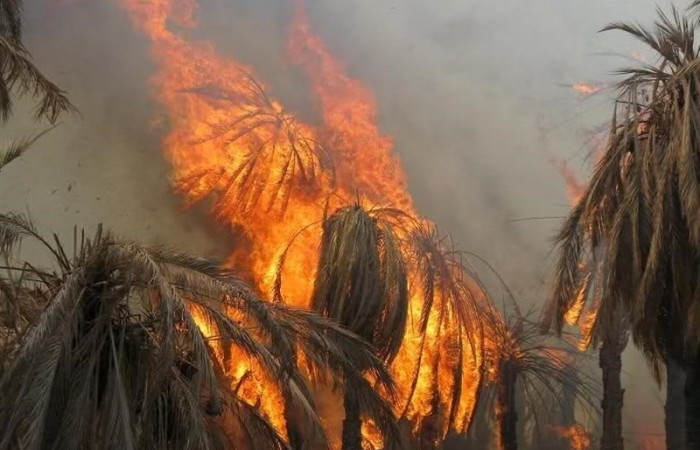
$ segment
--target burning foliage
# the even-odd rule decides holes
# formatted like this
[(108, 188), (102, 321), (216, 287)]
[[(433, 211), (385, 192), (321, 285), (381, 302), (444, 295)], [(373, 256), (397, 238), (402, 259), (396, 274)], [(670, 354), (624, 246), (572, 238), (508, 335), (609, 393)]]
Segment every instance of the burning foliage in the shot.
[[(486, 400), (495, 413), (497, 447), (504, 450), (518, 449), (518, 435), (517, 431), (518, 411), (527, 410), (532, 413), (532, 430), (535, 434), (546, 425), (557, 422), (559, 417), (564, 415), (564, 408), (574, 407), (561, 395), (564, 393), (580, 401), (586, 411), (595, 409), (592, 399), (596, 398), (595, 383), (583, 373), (572, 368), (574, 361), (582, 356), (575, 347), (568, 346), (564, 341), (549, 342), (551, 338), (541, 333), (539, 324), (528, 319), (532, 314), (522, 314), (515, 303), (512, 314), (502, 313), (492, 310), (488, 320), (486, 363), (489, 371), (488, 380), (489, 388)], [(526, 405), (518, 407), (519, 390)], [(554, 410), (549, 410), (543, 405), (554, 405)]]
[[(206, 42), (192, 42), (169, 28), (170, 20), (191, 28), (194, 2), (183, 2), (177, 9), (170, 1), (140, 2), (125, 0), (123, 4), (150, 40), (158, 71), (153, 80), (157, 97), (169, 115), (171, 130), (164, 143), (165, 153), (172, 163), (177, 188), (190, 202), (211, 195), (215, 199), (213, 215), (249, 240), (250, 248), (232, 254), (228, 264), (246, 266), (257, 289), (293, 305), (317, 309), (349, 326), (379, 347), (378, 357), (391, 362), (391, 371), (398, 384), (395, 414), (409, 419), (417, 434), (426, 417), (436, 417), (434, 442), (441, 441), (450, 429), (463, 434), (468, 428), (481, 381), (483, 359), (481, 329), (473, 304), (485, 300), (481, 290), (439, 240), (433, 240), (431, 224), (418, 219), (390, 139), (378, 133), (374, 95), (358, 81), (351, 79), (312, 32), (300, 1), (291, 24), (288, 45), (291, 60), (302, 68), (320, 105), (322, 124), (316, 127), (302, 123), (267, 95), (264, 85), (253, 77), (253, 71), (234, 60), (223, 58)], [(252, 404), (259, 403), (263, 412), (278, 415), (275, 425), (284, 429), (279, 403), (265, 403), (272, 389), (254, 373), (242, 382)], [(345, 199), (354, 197), (363, 205), (387, 205), (391, 208), (345, 209)], [(314, 225), (323, 223), (326, 233), (315, 232)], [(339, 436), (337, 425), (329, 424), (331, 435)], [(359, 319), (378, 318), (355, 327)], [(394, 208), (402, 212), (394, 217), (386, 216)], [(232, 373), (241, 373), (241, 368), (231, 367)], [(272, 207), (281, 214), (267, 214)], [(352, 316), (357, 311), (370, 316)], [(341, 285), (351, 291), (338, 291)]]
[(22, 276), (1, 293), (19, 305), (31, 293), (35, 306), (48, 305), (40, 316), (32, 315), (33, 321), (0, 379), (3, 402), (0, 408), (0, 421), (5, 425), (0, 436), (0, 448), (42, 448), (48, 443), (76, 449), (92, 443), (107, 448), (214, 448), (220, 445), (288, 449), (286, 439), (270, 416), (245, 400), (240, 381), (232, 384), (231, 361), (254, 361), (256, 370), (291, 399), (302, 415), (308, 438), (314, 447), (328, 445), (307, 384), (291, 357), (297, 349), (315, 374), (335, 378), (352, 387), (355, 397), (371, 411), (386, 411), (372, 416), (385, 430), (393, 428), (389, 406), (374, 392), (377, 385), (392, 393), (394, 383), (379, 359), (372, 355), (370, 346), (332, 322), (319, 318), (314, 314), (261, 300), (247, 286), (231, 276), (229, 271), (212, 262), (120, 241), (98, 230), (93, 239), (79, 238), (70, 258), (57, 238), (51, 246), (25, 218), (3, 215), (0, 219), (0, 247), (7, 252), (23, 238), (36, 239), (54, 259), (55, 269), (39, 269), (28, 263), (5, 268)]

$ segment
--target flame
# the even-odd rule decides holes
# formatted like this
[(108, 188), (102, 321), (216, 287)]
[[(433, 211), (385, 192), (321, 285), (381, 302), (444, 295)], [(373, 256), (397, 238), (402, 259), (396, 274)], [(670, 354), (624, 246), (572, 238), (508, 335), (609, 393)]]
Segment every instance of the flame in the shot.
[(558, 171), (566, 183), (566, 190), (568, 199), (572, 204), (576, 204), (584, 194), (586, 186), (586, 184), (580, 181), (578, 176), (563, 160), (551, 159), (552, 163), (556, 164)]
[(595, 85), (582, 82), (573, 82), (572, 87), (577, 93), (588, 96), (596, 93), (603, 89), (604, 85)]
[[(152, 125), (166, 124), (168, 131), (163, 143), (164, 153), (170, 163), (175, 186), (189, 204), (208, 196), (214, 199), (213, 215), (246, 243), (232, 253), (227, 264), (248, 268), (251, 281), (262, 293), (272, 293), (277, 271), (282, 270), (284, 301), (299, 307), (309, 307), (320, 239), (318, 225), (325, 215), (355, 197), (363, 204), (395, 207), (418, 218), (391, 137), (381, 134), (377, 126), (377, 108), (373, 93), (361, 82), (348, 76), (341, 62), (332, 56), (321, 39), (313, 33), (301, 1), (297, 1), (287, 43), (289, 57), (306, 75), (323, 122), (319, 127), (301, 120), (268, 94), (268, 88), (254, 76), (254, 70), (229, 57), (221, 57), (210, 42), (190, 40), (169, 28), (173, 23), (183, 28), (195, 28), (196, 0), (121, 0), (133, 22), (149, 39), (156, 72), (151, 79), (153, 94), (165, 111)], [(429, 315), (428, 333), (423, 336), (409, 323), (403, 345), (391, 368), (400, 391), (394, 412), (407, 415), (415, 431), (434, 416), (437, 408), (454, 418), (454, 431), (465, 432), (474, 409), (481, 375), (480, 343), (468, 341), (473, 332), (455, 324), (456, 311), (434, 308)], [(281, 433), (285, 433), (281, 393), (254, 361), (237, 355), (226, 369), (242, 398), (260, 409)], [(381, 437), (372, 423), (363, 423), (366, 448), (381, 448)], [(425, 300), (413, 292), (410, 304), (410, 318), (418, 318)], [(440, 440), (448, 433), (446, 419), (438, 424)], [(459, 399), (448, 398), (448, 392), (459, 382)], [(338, 445), (338, 429), (329, 432), (334, 448)], [(466, 369), (458, 375), (454, 369), (460, 361)], [(415, 387), (409, 374), (419, 373)], [(207, 336), (215, 331), (201, 324)]]
[(568, 439), (571, 450), (586, 450), (590, 448), (591, 442), (590, 436), (583, 426), (579, 424), (575, 424), (565, 427), (553, 427), (561, 437)]

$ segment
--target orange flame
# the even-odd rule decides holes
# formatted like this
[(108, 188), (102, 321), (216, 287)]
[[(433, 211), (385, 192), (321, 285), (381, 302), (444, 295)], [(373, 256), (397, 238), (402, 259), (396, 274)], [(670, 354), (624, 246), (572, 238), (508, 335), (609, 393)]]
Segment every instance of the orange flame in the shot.
[(562, 437), (569, 440), (569, 445), (572, 450), (589, 450), (591, 443), (591, 439), (584, 427), (579, 424), (574, 424), (567, 427), (554, 427), (558, 434)]
[(596, 93), (603, 89), (604, 86), (600, 85), (595, 85), (582, 82), (573, 82), (572, 87), (577, 93), (588, 96)]
[(564, 180), (565, 179), (567, 196), (569, 200), (572, 204), (576, 204), (584, 194), (586, 185), (580, 181), (578, 176), (563, 160), (552, 160), (557, 165), (557, 169)]
[[(402, 168), (393, 148), (392, 139), (378, 132), (375, 96), (365, 85), (347, 75), (342, 64), (331, 55), (321, 39), (313, 34), (301, 2), (296, 2), (296, 12), (289, 29), (288, 51), (292, 61), (302, 67), (322, 115), (321, 127), (302, 122), (267, 94), (266, 86), (255, 78), (252, 69), (232, 59), (223, 58), (210, 43), (189, 40), (168, 28), (171, 21), (182, 27), (195, 27), (196, 0), (122, 0), (137, 27), (149, 38), (157, 71), (152, 80), (154, 95), (163, 106), (170, 130), (163, 142), (164, 152), (171, 164), (176, 187), (189, 203), (209, 195), (215, 198), (214, 216), (247, 242), (233, 253), (227, 263), (249, 268), (251, 280), (261, 292), (271, 293), (280, 258), (284, 254), (287, 261), (282, 267), (284, 301), (300, 307), (309, 307), (321, 233), (308, 225), (320, 222), (326, 213), (355, 196), (365, 205), (391, 205), (417, 218)], [(391, 368), (402, 395), (396, 403), (396, 414), (404, 411), (416, 430), (436, 406), (431, 394), (438, 386), (438, 406), (454, 416), (456, 432), (465, 432), (473, 412), (480, 378), (481, 353), (466, 337), (470, 331), (454, 326), (455, 311), (435, 311), (430, 314), (427, 336), (423, 337), (409, 324), (403, 345)], [(279, 391), (254, 362), (237, 356), (228, 371), (247, 402), (260, 405), (261, 412), (284, 434), (283, 404)], [(362, 425), (368, 449), (381, 444), (381, 438), (370, 423)], [(414, 293), (411, 297), (410, 317), (419, 317), (424, 300)], [(460, 399), (446, 398), (454, 384), (460, 383)], [(457, 377), (454, 368), (459, 361), (467, 369)], [(418, 384), (413, 388), (409, 374), (419, 372)], [(329, 432), (334, 447), (338, 446), (337, 429)], [(445, 424), (439, 432), (443, 438), (448, 432)], [(292, 251), (285, 251), (293, 240)]]

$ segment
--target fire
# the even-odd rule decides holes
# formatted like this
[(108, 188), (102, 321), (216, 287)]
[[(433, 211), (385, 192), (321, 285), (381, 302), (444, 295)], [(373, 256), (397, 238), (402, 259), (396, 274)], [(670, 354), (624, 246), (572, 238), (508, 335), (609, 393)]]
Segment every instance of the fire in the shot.
[(569, 440), (570, 448), (573, 450), (586, 450), (590, 448), (591, 440), (589, 435), (583, 426), (579, 424), (574, 424), (567, 427), (555, 427), (555, 429), (560, 436)]
[(586, 185), (580, 181), (578, 175), (569, 167), (565, 161), (552, 159), (552, 161), (557, 167), (560, 174), (566, 183), (566, 190), (568, 199), (572, 204), (576, 204), (583, 195)]
[(596, 93), (603, 89), (604, 86), (600, 85), (595, 85), (582, 82), (573, 82), (572, 87), (577, 93), (588, 96)]
[[(228, 264), (248, 268), (251, 281), (261, 292), (272, 294), (277, 272), (281, 266), (283, 300), (298, 307), (309, 307), (320, 237), (318, 225), (326, 214), (356, 198), (364, 205), (393, 206), (418, 219), (392, 139), (382, 134), (377, 127), (377, 108), (373, 93), (361, 82), (348, 76), (342, 64), (330, 54), (323, 41), (312, 31), (301, 1), (297, 1), (295, 15), (289, 26), (288, 53), (293, 63), (299, 65), (307, 78), (323, 120), (318, 126), (302, 121), (269, 94), (267, 87), (254, 76), (254, 70), (230, 58), (221, 56), (209, 42), (191, 40), (170, 29), (171, 22), (186, 28), (195, 28), (196, 0), (121, 0), (136, 26), (148, 37), (157, 70), (152, 79), (153, 94), (163, 108), (168, 133), (163, 142), (164, 153), (171, 165), (176, 188), (190, 204), (206, 197), (214, 199), (213, 215), (246, 242), (230, 256)], [(411, 298), (409, 324), (402, 348), (391, 367), (401, 393), (395, 412), (410, 419), (415, 431), (436, 415), (436, 408), (452, 419), (454, 431), (465, 432), (471, 419), (481, 375), (480, 342), (472, 342), (473, 331), (455, 323), (458, 312), (449, 308), (449, 302), (431, 310), (426, 336), (418, 333), (416, 323), (425, 300), (414, 291)], [(280, 432), (284, 433), (284, 404), (279, 391), (254, 362), (237, 355), (226, 370), (242, 396), (268, 416)], [(381, 444), (381, 438), (372, 424), (364, 423), (363, 431), (368, 449)], [(448, 434), (448, 419), (437, 423), (436, 440)], [(458, 384), (459, 398), (450, 398), (445, 394)], [(330, 430), (332, 442), (337, 443), (338, 430)], [(414, 275), (413, 291), (420, 284)], [(465, 371), (453, 369), (461, 362)], [(418, 373), (417, 383), (411, 382)]]

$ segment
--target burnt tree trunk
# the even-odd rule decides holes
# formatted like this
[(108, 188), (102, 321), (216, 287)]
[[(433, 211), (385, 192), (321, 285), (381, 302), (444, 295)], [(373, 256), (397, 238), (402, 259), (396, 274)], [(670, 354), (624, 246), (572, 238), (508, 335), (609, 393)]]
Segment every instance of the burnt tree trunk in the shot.
[(437, 449), (437, 443), (439, 439), (440, 430), (439, 427), (439, 396), (436, 388), (434, 389), (431, 401), (431, 411), (429, 415), (424, 418), (420, 426), (419, 443), (419, 448), (422, 450), (433, 450)]
[(668, 450), (685, 450), (685, 402), (684, 395), (685, 373), (682, 367), (674, 361), (669, 359), (666, 365), (667, 384), (666, 387), (667, 394), (665, 406), (665, 421), (666, 445)]
[(686, 378), (684, 391), (685, 395), (685, 415), (686, 437), (686, 450), (700, 450), (700, 367), (697, 360), (686, 364)]
[(345, 417), (343, 422), (342, 439), (342, 450), (362, 450), (361, 422), (360, 407), (353, 389), (346, 389), (344, 395), (344, 403)]
[(517, 450), (517, 427), (516, 392), (517, 368), (514, 362), (510, 361), (504, 361), (500, 364), (499, 373), (496, 411), (498, 427), (500, 450)]
[(290, 394), (288, 392), (284, 392), (284, 416), (287, 433), (291, 450), (300, 450), (304, 449), (305, 439), (304, 441), (301, 425), (301, 421), (299, 408), (295, 406)]
[(622, 415), (624, 391), (621, 382), (621, 357), (626, 341), (626, 333), (622, 330), (621, 317), (614, 328), (603, 340), (599, 353), (599, 365), (602, 371), (603, 385), (603, 397), (601, 404), (603, 415), (603, 427), (601, 441), (601, 450), (623, 450), (624, 446), (622, 434)]

